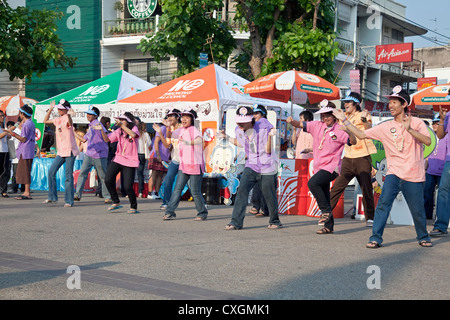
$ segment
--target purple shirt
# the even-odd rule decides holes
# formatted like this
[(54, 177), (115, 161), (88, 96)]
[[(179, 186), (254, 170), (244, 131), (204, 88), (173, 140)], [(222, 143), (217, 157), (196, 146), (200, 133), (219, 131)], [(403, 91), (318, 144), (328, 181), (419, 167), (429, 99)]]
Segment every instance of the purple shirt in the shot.
[(428, 163), (427, 174), (438, 176), (441, 176), (446, 160), (446, 157), (448, 153), (448, 144), (449, 136), (448, 134), (442, 139), (438, 140), (437, 145), (435, 149), (432, 154), (428, 158)]
[[(160, 156), (162, 161), (168, 161), (170, 156), (170, 152), (168, 148), (166, 148), (161, 140), (160, 139), (158, 146), (159, 146), (159, 150)], [(161, 126), (161, 134), (165, 137), (167, 137), (166, 134), (167, 129), (165, 126)], [(156, 149), (155, 143), (152, 143), (153, 145), (152, 153), (154, 158), (158, 157), (157, 156), (156, 151), (155, 147)], [(155, 137), (155, 138), (161, 135), (160, 134), (160, 133), (156, 132)], [(155, 140), (156, 139), (152, 140), (155, 141)]]
[(258, 173), (265, 174), (275, 174), (277, 171), (277, 162), (276, 155), (273, 147), (271, 155), (266, 153), (266, 146), (270, 129), (274, 127), (268, 122), (257, 121), (252, 129), (247, 130), (247, 134), (237, 126), (235, 130), (235, 135), (238, 142), (244, 149), (247, 156), (247, 160), (245, 166)]
[[(444, 130), (447, 137), (450, 133), (450, 112), (447, 112), (447, 114), (444, 120)], [(447, 148), (446, 161), (450, 161), (450, 138), (448, 139), (447, 140)]]
[(89, 129), (83, 138), (87, 141), (87, 149), (85, 155), (95, 159), (102, 158), (107, 158), (108, 154), (108, 144), (103, 139), (101, 131), (93, 129), (92, 127), (98, 124), (102, 125), (102, 130), (107, 133), (107, 131), (101, 123), (101, 122), (96, 119), (89, 123)]
[(25, 159), (33, 159), (35, 154), (35, 139), (36, 135), (34, 122), (30, 118), (23, 123), (20, 136), (26, 138), (26, 142), (19, 142), (16, 152), (16, 156), (20, 161), (20, 158)]

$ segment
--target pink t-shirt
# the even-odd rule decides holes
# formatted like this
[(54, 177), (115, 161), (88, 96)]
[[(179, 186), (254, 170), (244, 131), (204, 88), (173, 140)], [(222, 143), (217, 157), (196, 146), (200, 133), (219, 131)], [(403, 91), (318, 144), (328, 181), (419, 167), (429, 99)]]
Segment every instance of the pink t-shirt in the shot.
[(298, 129), (297, 132), (297, 138), (295, 154), (295, 158), (298, 159), (309, 159), (313, 157), (313, 155), (311, 152), (305, 153), (300, 153), (305, 149), (313, 149), (313, 137), (308, 133), (303, 131), (303, 129)]
[(109, 134), (108, 137), (111, 142), (117, 142), (117, 149), (113, 161), (124, 166), (131, 167), (139, 167), (138, 149), (139, 139), (139, 131), (136, 125), (132, 129), (133, 132), (136, 133), (136, 137), (132, 138), (127, 135), (122, 129), (118, 129)]
[[(425, 181), (425, 173), (423, 153), (423, 144), (417, 140), (409, 133), (405, 131), (402, 124), (393, 120), (389, 120), (381, 123), (365, 131), (366, 137), (380, 141), (383, 145), (385, 151), (387, 163), (387, 175), (393, 174), (403, 180), (411, 182), (421, 182)], [(412, 117), (410, 127), (422, 134), (429, 137), (430, 135), (424, 122), (420, 118)]]
[(185, 144), (184, 140), (188, 142), (194, 140), (198, 137), (202, 137), (202, 136), (199, 130), (193, 126), (187, 128), (181, 127), (179, 134), (179, 151), (180, 163), (179, 170), (186, 174), (200, 174), (205, 171), (205, 166), (203, 156), (203, 148), (202, 144), (191, 145)]
[(55, 130), (57, 149), (57, 155), (63, 157), (67, 157), (71, 156), (71, 152), (75, 156), (79, 155), (79, 150), (76, 141), (74, 133), (73, 126), (69, 126), (69, 118), (68, 114), (63, 115), (57, 118), (53, 119), (53, 123), (55, 126)]
[(321, 121), (311, 121), (306, 123), (306, 130), (312, 135), (314, 140), (313, 147), (313, 159), (314, 157), (313, 165), (314, 173), (316, 173), (320, 170), (325, 170), (331, 173), (336, 172), (340, 175), (342, 158), (342, 153), (345, 145), (348, 141), (349, 137), (347, 133), (340, 129), (341, 125), (336, 123), (329, 129), (326, 124)]

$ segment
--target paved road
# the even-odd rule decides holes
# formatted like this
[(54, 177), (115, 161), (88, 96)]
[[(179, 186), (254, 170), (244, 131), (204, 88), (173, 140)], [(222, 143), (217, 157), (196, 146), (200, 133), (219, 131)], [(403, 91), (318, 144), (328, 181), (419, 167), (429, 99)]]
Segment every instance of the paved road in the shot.
[[(329, 235), (316, 235), (317, 219), (304, 216), (282, 215), (281, 220), (285, 228), (278, 230), (267, 230), (268, 219), (247, 215), (243, 230), (229, 231), (223, 229), (230, 219), (232, 206), (209, 206), (209, 218), (203, 222), (193, 221), (196, 214), (193, 202), (181, 201), (175, 221), (163, 221), (159, 200), (138, 199), (140, 214), (127, 215), (128, 199), (122, 198), (124, 209), (110, 214), (101, 200), (88, 193), (71, 208), (63, 208), (63, 194), (57, 204), (41, 204), (46, 198), (46, 192), (34, 191), (32, 200), (0, 199), (0, 299), (7, 300), (135, 300), (281, 300), (302, 300), (339, 299), (343, 300), (450, 299), (448, 270), (450, 265), (450, 245), (448, 237), (436, 239), (432, 248), (422, 248), (416, 243), (414, 227), (391, 225), (386, 228), (384, 247), (374, 250), (364, 248), (372, 231), (363, 222), (346, 217), (336, 220), (335, 234)], [(67, 273), (69, 266), (76, 266), (81, 272)]]

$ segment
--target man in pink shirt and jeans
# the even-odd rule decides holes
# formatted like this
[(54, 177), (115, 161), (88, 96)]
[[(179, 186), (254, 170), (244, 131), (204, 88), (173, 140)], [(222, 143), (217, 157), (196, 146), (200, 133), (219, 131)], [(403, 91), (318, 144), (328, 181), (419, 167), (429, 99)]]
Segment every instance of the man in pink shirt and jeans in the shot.
[(383, 232), (394, 201), (397, 195), (401, 191), (407, 203), (412, 215), (419, 244), (423, 247), (431, 247), (430, 237), (426, 229), (426, 220), (424, 206), (423, 189), (425, 178), (425, 173), (423, 151), (423, 144), (430, 145), (431, 141), (429, 133), (424, 122), (420, 119), (406, 114), (410, 101), (410, 97), (400, 86), (396, 86), (389, 97), (389, 107), (393, 120), (383, 122), (372, 128), (362, 131), (357, 128), (346, 119), (342, 110), (334, 110), (334, 115), (343, 122), (347, 129), (360, 139), (374, 139), (382, 142), (385, 150), (388, 167), (388, 171), (383, 186), (382, 192), (375, 211), (374, 222), (371, 236), (366, 248), (381, 248)]

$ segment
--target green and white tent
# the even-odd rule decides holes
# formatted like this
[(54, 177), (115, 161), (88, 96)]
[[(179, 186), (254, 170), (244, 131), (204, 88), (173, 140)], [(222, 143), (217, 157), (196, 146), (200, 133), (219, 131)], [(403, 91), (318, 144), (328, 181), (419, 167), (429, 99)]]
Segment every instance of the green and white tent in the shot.
[[(124, 99), (138, 93), (155, 87), (156, 86), (135, 76), (127, 72), (121, 70), (83, 85), (40, 102), (35, 105), (35, 119), (37, 123), (42, 122), (50, 105), (51, 101), (55, 101), (57, 105), (62, 98), (69, 101), (75, 113), (72, 117), (74, 122), (80, 124), (87, 124), (86, 114), (83, 112), (88, 110), (89, 104), (97, 107), (100, 111), (100, 117), (104, 116), (112, 118), (121, 114), (126, 111), (134, 112), (131, 110), (118, 110), (122, 107), (116, 105), (117, 101)], [(57, 112), (55, 107), (51, 118), (57, 117)]]

